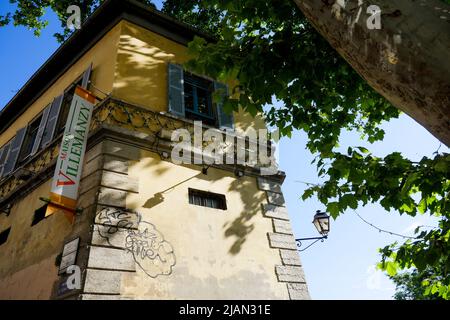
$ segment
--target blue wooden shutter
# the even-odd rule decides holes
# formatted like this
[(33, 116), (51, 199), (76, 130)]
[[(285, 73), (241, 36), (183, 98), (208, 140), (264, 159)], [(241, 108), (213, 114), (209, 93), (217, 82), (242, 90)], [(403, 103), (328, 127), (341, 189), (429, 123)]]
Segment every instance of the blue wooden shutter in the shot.
[(3, 175), (3, 171), (5, 163), (6, 165), (6, 161), (9, 151), (11, 142), (9, 142), (1, 148), (0, 153), (0, 177), (4, 176)]
[(3, 176), (5, 176), (13, 172), (16, 167), (18, 158), (20, 153), (23, 142), (27, 131), (27, 127), (24, 127), (17, 131), (15, 138), (11, 141), (10, 149), (5, 165), (4, 164)]
[(3, 159), (2, 161), (4, 151), (5, 151), (5, 146), (1, 148), (0, 151), (0, 178), (3, 170), (4, 162)]
[(216, 105), (217, 114), (219, 126), (219, 128), (224, 129), (234, 129), (234, 118), (232, 113), (230, 114), (227, 113), (223, 110), (224, 100), (228, 95), (228, 86), (222, 83), (216, 82), (214, 84), (214, 88), (216, 91), (220, 91), (221, 99)]
[(32, 156), (38, 152), (40, 148), (42, 139), (44, 135), (45, 127), (46, 129), (47, 122), (51, 107), (51, 104), (44, 109), (39, 127), (34, 143), (32, 150), (30, 155)]
[(54, 137), (56, 127), (61, 109), (62, 104), (64, 96), (60, 95), (60, 96), (56, 97), (51, 105), (49, 113), (48, 118), (43, 135), (41, 143), (42, 147), (44, 147), (50, 143)]
[(83, 73), (82, 79), (82, 83), (81, 85), (84, 89), (88, 89), (88, 88), (90, 81), (90, 76), (92, 71), (92, 67), (93, 67), (92, 63), (91, 63), (87, 70)]
[(183, 71), (182, 67), (178, 65), (169, 63), (168, 72), (168, 88), (169, 112), (179, 116), (184, 117), (185, 115), (184, 90), (184, 82), (183, 77), (184, 79)]

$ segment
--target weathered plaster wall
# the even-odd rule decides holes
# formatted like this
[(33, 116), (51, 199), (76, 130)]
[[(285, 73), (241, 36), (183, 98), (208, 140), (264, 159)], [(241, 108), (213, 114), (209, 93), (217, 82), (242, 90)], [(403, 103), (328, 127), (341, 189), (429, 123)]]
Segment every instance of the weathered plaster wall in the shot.
[(38, 197), (48, 197), (50, 189), (50, 181), (48, 181), (13, 205), (10, 215), (0, 214), (0, 231), (12, 226), (7, 242), (0, 246), (0, 299), (49, 299), (53, 283), (57, 277), (57, 268), (55, 264), (55, 258), (60, 252), (63, 239), (71, 230), (71, 226), (64, 215), (52, 215), (34, 226), (30, 226), (33, 219), (34, 211), (45, 204)]
[[(200, 166), (180, 166), (161, 160), (159, 155), (127, 144), (103, 141), (101, 150), (110, 160), (102, 164), (111, 166), (111, 161), (128, 158), (125, 171), (123, 160), (120, 165), (122, 173), (103, 170), (93, 237), (83, 299), (105, 298), (104, 293), (115, 294), (117, 298), (160, 299), (290, 299), (286, 283), (279, 282), (275, 270), (282, 262), (279, 250), (269, 247), (268, 233), (273, 232), (272, 220), (264, 218), (261, 203), (266, 202), (266, 193), (258, 189), (255, 177), (236, 178), (232, 172), (210, 168), (207, 175), (202, 174)], [(227, 195), (227, 211), (189, 205), (188, 187)], [(110, 270), (99, 273), (97, 268)], [(120, 221), (118, 214), (113, 212), (123, 212)]]
[[(10, 215), (0, 214), (0, 232), (12, 225), (9, 241), (0, 247), (0, 298), (50, 299), (52, 287), (57, 278), (57, 269), (55, 265), (55, 258), (60, 252), (65, 238), (73, 228), (63, 215), (53, 215), (35, 226), (31, 227), (34, 211), (44, 204), (38, 197), (49, 197), (50, 181), (47, 181), (21, 200), (13, 205)], [(17, 130), (25, 126), (47, 106), (58, 95), (63, 93), (66, 88), (82, 74), (89, 64), (93, 62), (93, 71), (91, 79), (95, 86), (105, 92), (111, 92), (114, 80), (114, 70), (121, 25), (117, 25), (98, 42), (45, 92), (0, 136), (0, 146), (7, 142), (15, 135)]]
[[(136, 296), (172, 299), (208, 299), (287, 298), (285, 286), (277, 282), (274, 267), (280, 260), (276, 252), (267, 246), (267, 232), (271, 230), (271, 221), (263, 219), (260, 203), (264, 200), (264, 193), (257, 189), (255, 178), (245, 177), (238, 179), (232, 173), (210, 168), (207, 175), (202, 174), (199, 166), (194, 167), (178, 166), (166, 161), (161, 161), (157, 154), (141, 151), (141, 160), (130, 168), (130, 178), (139, 182), (139, 194), (129, 194), (127, 198), (127, 207), (141, 213), (143, 220), (152, 223), (172, 246), (176, 260), (171, 275), (153, 278), (148, 276), (138, 267), (136, 274), (128, 274), (123, 278), (124, 296)], [(226, 195), (227, 203), (227, 211), (202, 207), (189, 204), (188, 187)]]

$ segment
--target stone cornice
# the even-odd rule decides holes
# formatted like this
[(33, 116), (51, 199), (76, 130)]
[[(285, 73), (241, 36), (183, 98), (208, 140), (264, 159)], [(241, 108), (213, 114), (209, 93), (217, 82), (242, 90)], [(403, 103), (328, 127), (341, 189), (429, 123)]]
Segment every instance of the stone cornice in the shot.
[[(193, 121), (181, 118), (165, 113), (159, 113), (110, 97), (108, 97), (95, 107), (91, 124), (88, 148), (105, 139), (110, 139), (134, 145), (139, 147), (162, 155), (163, 153), (170, 154), (175, 143), (170, 140), (170, 131), (178, 129), (185, 129), (192, 133), (194, 126)], [(59, 150), (62, 134), (53, 140), (48, 146), (31, 158), (24, 164), (16, 169), (14, 173), (0, 181), (0, 210), (16, 199), (21, 198), (52, 176)], [(260, 167), (234, 164), (214, 164), (210, 166), (231, 172), (242, 171), (246, 176), (261, 177)], [(272, 181), (283, 183), (285, 176), (285, 172), (277, 171), (279, 173), (264, 177)], [(203, 130), (213, 129), (218, 133), (225, 135), (224, 131), (204, 125)], [(232, 136), (236, 139), (245, 138), (236, 133)], [(170, 159), (162, 157), (166, 161), (170, 161)], [(30, 175), (25, 177), (22, 172)], [(268, 148), (268, 145), (262, 145)]]

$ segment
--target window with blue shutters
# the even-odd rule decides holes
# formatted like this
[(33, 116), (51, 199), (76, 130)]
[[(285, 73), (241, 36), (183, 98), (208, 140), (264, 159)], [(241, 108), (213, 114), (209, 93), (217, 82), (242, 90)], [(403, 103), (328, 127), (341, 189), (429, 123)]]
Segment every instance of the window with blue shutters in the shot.
[(78, 85), (86, 89), (89, 87), (92, 70), (92, 63), (79, 78), (61, 95), (55, 98), (51, 104), (46, 107), (40, 115), (30, 122), (28, 126), (19, 130), (14, 138), (2, 147), (0, 149), (0, 178), (5, 177), (14, 172), (16, 168), (24, 164), (40, 150), (44, 148), (55, 139), (58, 135), (64, 131), (65, 125), (72, 101), (76, 86)]
[[(216, 126), (222, 129), (234, 129), (234, 121), (233, 114), (226, 113), (223, 109), (223, 100), (228, 94), (228, 89), (227, 85), (204, 78), (185, 71), (180, 65), (173, 64), (169, 64), (168, 72), (169, 112), (177, 116), (180, 116), (188, 119), (201, 121), (205, 124), (212, 126)], [(224, 98), (214, 104), (212, 96), (216, 91)]]
[(11, 140), (3, 146), (0, 150), (0, 178), (3, 177), (4, 166), (5, 166), (7, 158), (8, 158), (11, 142), (13, 140)]
[(185, 73), (184, 82), (184, 95), (186, 118), (194, 120), (200, 120), (204, 123), (213, 126), (216, 124), (216, 117), (212, 107), (213, 105), (212, 101), (213, 83), (206, 79), (201, 78), (189, 73)]
[(168, 71), (168, 89), (169, 94), (168, 98), (169, 102), (169, 112), (175, 115), (183, 117), (185, 116), (184, 99), (184, 73), (182, 67), (178, 65), (174, 64), (169, 64)]
[(25, 127), (17, 131), (16, 135), (11, 142), (10, 149), (3, 170), (3, 176), (6, 176), (12, 173), (16, 168), (19, 158), (20, 153), (26, 133), (27, 127)]
[(45, 129), (49, 115), (51, 107), (51, 105), (48, 105), (44, 110), (42, 114), (41, 121), (39, 125), (39, 128), (37, 132), (31, 152), (31, 156), (35, 155), (41, 148), (42, 146), (42, 141)]
[(86, 89), (88, 89), (92, 72), (92, 63), (77, 80), (67, 88), (63, 94), (55, 98), (49, 109), (45, 127), (43, 130), (42, 137), (40, 143), (40, 148), (44, 147), (50, 143), (53, 139), (64, 131), (66, 122), (69, 112), (75, 90), (78, 85)]
[(42, 139), (41, 144), (43, 148), (47, 146), (53, 139), (55, 135), (56, 127), (59, 116), (60, 115), (61, 107), (63, 100), (63, 95), (60, 95), (54, 99), (51, 105), (46, 125), (44, 131)]
[(217, 82), (214, 83), (214, 88), (215, 90), (218, 94), (220, 98), (218, 102), (217, 101), (216, 106), (218, 117), (218, 124), (219, 128), (224, 129), (234, 129), (234, 121), (233, 112), (229, 113), (225, 112), (224, 107), (224, 100), (228, 95), (228, 86), (224, 84)]
[(26, 133), (24, 140), (19, 157), (19, 165), (20, 165), (27, 161), (32, 154), (33, 148), (35, 144), (38, 133), (43, 115), (41, 114), (28, 125)]

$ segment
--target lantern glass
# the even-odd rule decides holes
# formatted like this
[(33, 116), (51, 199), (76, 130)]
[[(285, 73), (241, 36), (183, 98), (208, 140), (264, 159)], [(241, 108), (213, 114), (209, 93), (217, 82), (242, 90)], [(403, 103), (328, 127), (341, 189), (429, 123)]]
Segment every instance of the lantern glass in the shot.
[(329, 233), (330, 229), (330, 218), (327, 214), (323, 212), (317, 211), (317, 212), (314, 217), (313, 223), (316, 228), (321, 235), (325, 236)]

